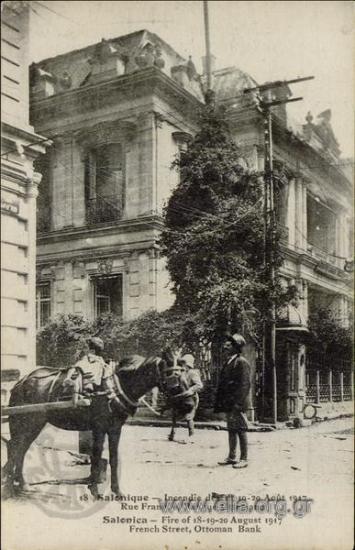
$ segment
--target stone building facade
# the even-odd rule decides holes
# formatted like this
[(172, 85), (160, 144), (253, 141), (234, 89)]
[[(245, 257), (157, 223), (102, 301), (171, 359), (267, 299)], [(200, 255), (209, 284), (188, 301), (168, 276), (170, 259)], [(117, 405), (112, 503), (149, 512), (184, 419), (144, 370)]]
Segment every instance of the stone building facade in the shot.
[[(38, 311), (38, 327), (59, 313), (77, 313), (92, 319), (110, 310), (130, 320), (150, 308), (164, 310), (174, 302), (164, 262), (159, 253), (159, 236), (162, 225), (162, 208), (180, 175), (170, 167), (174, 158), (181, 153), (196, 130), (196, 114), (203, 101), (204, 76), (199, 76), (191, 59), (185, 60), (157, 36), (147, 31), (134, 33), (40, 62), (31, 68), (31, 120), (36, 130), (51, 138), (53, 145), (37, 169), (43, 174), (39, 199), (37, 275)], [(284, 105), (273, 112), (273, 130), (278, 219), (283, 235), (282, 243), (285, 260), (281, 271), (285, 287), (296, 288), (300, 299), (286, 323), (280, 322), (278, 329), (281, 403), (280, 416), (289, 417), (301, 415), (307, 402), (306, 373), (306, 342), (300, 335), (306, 333), (309, 313), (322, 304), (332, 308), (343, 324), (347, 323), (351, 296), (349, 275), (344, 270), (345, 259), (351, 255), (351, 182), (341, 160), (339, 148), (331, 127), (329, 110), (322, 113), (314, 120), (310, 114), (302, 128), (291, 127)], [(225, 106), (231, 130), (242, 151), (245, 164), (251, 169), (262, 172), (264, 168), (264, 124), (256, 95), (242, 93), (257, 84), (250, 76), (234, 67), (214, 71), (212, 81), (217, 101)], [(286, 85), (277, 89), (277, 98), (288, 98), (291, 93)]]
[[(338, 407), (352, 398), (352, 378), (350, 360), (341, 371), (333, 374), (333, 383), (329, 381), (329, 371), (321, 373), (320, 358), (314, 357), (308, 343), (308, 317), (320, 309), (329, 309), (342, 327), (348, 326), (352, 311), (352, 276), (346, 269), (347, 262), (353, 255), (352, 234), (352, 162), (341, 158), (339, 146), (331, 126), (331, 113), (329, 109), (319, 114), (315, 119), (308, 112), (304, 125), (299, 126), (290, 121), (284, 105), (273, 110), (273, 145), (276, 215), (282, 237), (281, 241), (284, 260), (280, 272), (285, 290), (290, 289), (297, 293), (296, 308), (291, 304), (279, 313), (276, 340), (277, 349), (276, 364), (278, 372), (278, 417), (284, 419), (301, 416), (308, 402), (317, 403), (341, 402)], [(225, 105), (233, 134), (243, 150), (248, 167), (261, 172), (264, 168), (264, 119), (255, 107), (259, 99), (242, 92), (251, 85), (245, 83), (245, 77), (236, 69), (228, 69), (214, 73), (214, 84), (219, 100)], [(291, 97), (291, 90), (286, 86), (275, 89), (274, 100)], [(261, 393), (266, 387), (265, 373), (259, 372)], [(271, 406), (264, 405), (264, 413), (270, 417)], [(316, 389), (318, 378), (318, 398)]]
[(36, 253), (36, 207), (37, 187), (41, 176), (33, 170), (34, 160), (45, 151), (44, 138), (34, 133), (33, 127), (29, 126), (29, 99), (28, 60), (29, 8), (26, 2), (2, 2), (1, 31), (2, 63), (1, 78), (1, 107), (2, 129), (1, 158), (1, 340), (1, 363), (2, 397), (6, 403), (9, 388), (19, 377), (35, 368), (35, 275)]
[(45, 323), (49, 316), (73, 312), (91, 318), (109, 311), (120, 314), (126, 319), (131, 319), (148, 309), (166, 309), (172, 302), (164, 262), (160, 257), (157, 243), (162, 225), (162, 208), (172, 188), (178, 182), (178, 173), (171, 170), (171, 164), (195, 129), (195, 114), (203, 98), (195, 75), (188, 76), (183, 59), (155, 35), (143, 31), (45, 61), (32, 68), (31, 104), (32, 122), (38, 130), (51, 137), (53, 146), (38, 168), (43, 174), (39, 209), (37, 277), (38, 281), (39, 325)]

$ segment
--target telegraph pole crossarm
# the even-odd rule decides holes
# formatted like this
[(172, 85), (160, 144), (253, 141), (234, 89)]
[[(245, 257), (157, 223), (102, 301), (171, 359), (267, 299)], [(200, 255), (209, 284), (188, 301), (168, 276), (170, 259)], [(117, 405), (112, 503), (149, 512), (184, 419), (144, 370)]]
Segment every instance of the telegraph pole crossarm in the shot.
[(245, 94), (250, 93), (257, 91), (264, 91), (269, 89), (273, 89), (279, 87), (283, 87), (288, 85), (291, 84), (314, 79), (314, 76), (308, 76), (310, 77), (305, 77), (283, 81), (279, 80), (253, 87), (244, 89), (243, 93)]

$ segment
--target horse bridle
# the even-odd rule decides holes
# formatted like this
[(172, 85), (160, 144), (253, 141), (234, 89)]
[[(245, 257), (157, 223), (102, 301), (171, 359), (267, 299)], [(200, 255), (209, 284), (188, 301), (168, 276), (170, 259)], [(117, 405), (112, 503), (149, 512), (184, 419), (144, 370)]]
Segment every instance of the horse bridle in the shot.
[[(117, 393), (116, 399), (118, 399), (119, 403), (128, 414), (132, 415), (140, 404), (139, 400), (134, 402), (126, 393), (123, 389), (120, 382), (117, 374), (116, 373), (113, 375), (114, 379)], [(162, 358), (158, 358), (156, 361), (157, 386), (159, 390), (164, 393), (166, 390), (166, 380), (165, 372), (169, 372), (164, 369), (165, 362)]]
[[(170, 395), (172, 387), (169, 384), (169, 379), (173, 378), (178, 379), (179, 383), (174, 386), (180, 386), (180, 377), (175, 374), (173, 374), (176, 369), (174, 366), (168, 367), (164, 359), (160, 359), (157, 363), (158, 390), (167, 395)], [(161, 368), (162, 365), (165, 365), (165, 368)]]

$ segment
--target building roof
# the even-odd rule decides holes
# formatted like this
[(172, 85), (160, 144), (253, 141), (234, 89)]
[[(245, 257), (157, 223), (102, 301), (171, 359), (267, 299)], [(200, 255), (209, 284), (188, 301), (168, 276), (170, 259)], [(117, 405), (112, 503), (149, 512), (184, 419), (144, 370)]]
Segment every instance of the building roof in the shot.
[(232, 100), (241, 95), (244, 89), (257, 86), (257, 82), (248, 74), (233, 66), (219, 70), (213, 72), (213, 88), (216, 94), (216, 99), (219, 101), (225, 101)]
[[(168, 76), (177, 82), (202, 103), (206, 77), (198, 75), (191, 59), (187, 60), (181, 56), (167, 43), (154, 33), (144, 29), (119, 37), (102, 41), (98, 43), (44, 60), (32, 65), (32, 93), (35, 85), (41, 78), (51, 82), (52, 91), (44, 96), (54, 95), (60, 92), (79, 88), (89, 84), (122, 75), (134, 73), (146, 66), (155, 66)], [(212, 85), (217, 102), (223, 103), (237, 112), (257, 105), (258, 101), (255, 93), (243, 94), (243, 89), (256, 87), (258, 83), (249, 74), (234, 66), (213, 71)], [(329, 109), (321, 113), (314, 122), (310, 113), (306, 116), (307, 124), (300, 125), (288, 117), (284, 107), (283, 125), (291, 130), (296, 137), (333, 162), (338, 160), (340, 155), (339, 147), (331, 126), (331, 113)], [(121, 72), (113, 69), (116, 60), (122, 65)], [(274, 109), (274, 115), (279, 115), (278, 111)]]
[(170, 76), (171, 67), (174, 66), (187, 63), (187, 61), (182, 57), (167, 43), (155, 34), (145, 30), (141, 30), (122, 36), (107, 40), (104, 39), (100, 42), (92, 45), (50, 58), (45, 59), (31, 66), (32, 72), (36, 69), (41, 69), (51, 74), (57, 79), (61, 79), (64, 74), (67, 79), (70, 78), (70, 88), (74, 89), (78, 88), (88, 82), (92, 68), (92, 61), (98, 54), (98, 50), (104, 43), (124, 61), (126, 67), (125, 74), (133, 72), (139, 69), (135, 60), (149, 43), (156, 49), (161, 49), (163, 53), (164, 65), (162, 69)]

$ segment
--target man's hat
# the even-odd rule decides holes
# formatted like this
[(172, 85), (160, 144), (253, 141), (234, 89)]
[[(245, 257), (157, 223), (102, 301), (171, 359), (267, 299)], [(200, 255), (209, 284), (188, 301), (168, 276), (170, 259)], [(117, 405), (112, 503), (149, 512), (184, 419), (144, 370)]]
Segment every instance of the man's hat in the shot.
[(247, 344), (243, 336), (237, 333), (234, 333), (230, 338), (230, 339), (235, 346), (241, 347)]
[(195, 359), (194, 358), (192, 354), (185, 354), (182, 358), (181, 360), (184, 364), (190, 368), (194, 368)]
[(90, 337), (88, 340), (88, 345), (102, 351), (104, 350), (104, 343), (102, 339), (98, 337)]

